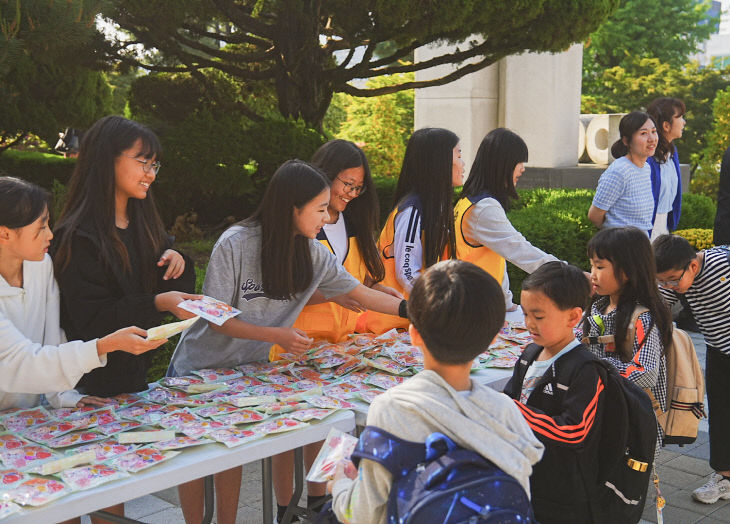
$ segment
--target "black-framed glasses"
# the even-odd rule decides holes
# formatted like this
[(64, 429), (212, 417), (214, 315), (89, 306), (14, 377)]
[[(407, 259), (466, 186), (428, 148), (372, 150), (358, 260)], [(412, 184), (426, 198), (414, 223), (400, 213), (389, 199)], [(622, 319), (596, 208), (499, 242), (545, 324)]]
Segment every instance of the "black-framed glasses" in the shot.
[(357, 186), (338, 177), (336, 177), (345, 187), (345, 192), (358, 196), (366, 191), (366, 186), (364, 185)]
[(662, 287), (669, 287), (673, 288), (678, 286), (684, 275), (689, 266), (686, 266), (682, 272), (679, 278), (675, 280), (662, 281), (660, 280), (657, 281), (658, 285)]
[(159, 161), (153, 162), (148, 161), (150, 160), (142, 160), (136, 157), (131, 156), (127, 155), (122, 155), (134, 160), (138, 162), (142, 165), (142, 168), (145, 173), (150, 173), (150, 170), (153, 174), (157, 175), (161, 167), (161, 163)]

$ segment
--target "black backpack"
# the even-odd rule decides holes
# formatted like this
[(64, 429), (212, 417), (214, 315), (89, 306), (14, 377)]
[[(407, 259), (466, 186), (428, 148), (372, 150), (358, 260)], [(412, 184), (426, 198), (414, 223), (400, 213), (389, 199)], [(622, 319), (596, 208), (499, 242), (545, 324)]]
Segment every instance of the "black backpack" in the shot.
[[(657, 439), (657, 425), (651, 401), (643, 389), (619, 374), (614, 366), (586, 351), (583, 358), (567, 359), (557, 366), (554, 381), (559, 384), (570, 384), (572, 375), (583, 365), (596, 365), (602, 380), (605, 384), (598, 463), (591, 466), (598, 468), (597, 496), (593, 499), (592, 510), (595, 522), (607, 522), (636, 523), (641, 519), (651, 474)], [(542, 347), (532, 343), (524, 351), (518, 364), (526, 369), (520, 374), (524, 378), (524, 372), (540, 353)], [(561, 390), (553, 385), (555, 391)]]
[(406, 441), (376, 427), (367, 426), (361, 435), (356, 448), (351, 457), (356, 466), (361, 459), (372, 460), (382, 465), (392, 474), (393, 480), (388, 502), (387, 517), (388, 524), (454, 524), (458, 523), (489, 524), (536, 523), (527, 493), (516, 479), (476, 452), (461, 448), (442, 433), (432, 433), (424, 443)]

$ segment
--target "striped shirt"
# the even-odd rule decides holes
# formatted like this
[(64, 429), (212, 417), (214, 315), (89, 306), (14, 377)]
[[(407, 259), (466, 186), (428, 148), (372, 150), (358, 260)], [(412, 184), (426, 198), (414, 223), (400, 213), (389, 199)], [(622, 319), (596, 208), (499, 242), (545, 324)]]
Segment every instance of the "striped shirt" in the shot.
[[(728, 258), (730, 251), (727, 246), (720, 246), (703, 251), (704, 255), (701, 267), (692, 284), (685, 294), (701, 332), (704, 336), (707, 344), (725, 353), (730, 355), (730, 265)], [(679, 300), (678, 294), (673, 290), (661, 288), (661, 292), (666, 301), (671, 305)]]
[(592, 204), (597, 208), (607, 211), (602, 228), (632, 226), (648, 233), (652, 228), (652, 218), (654, 207), (654, 201), (651, 184), (651, 169), (646, 163), (640, 169), (625, 156), (614, 161), (600, 177)]

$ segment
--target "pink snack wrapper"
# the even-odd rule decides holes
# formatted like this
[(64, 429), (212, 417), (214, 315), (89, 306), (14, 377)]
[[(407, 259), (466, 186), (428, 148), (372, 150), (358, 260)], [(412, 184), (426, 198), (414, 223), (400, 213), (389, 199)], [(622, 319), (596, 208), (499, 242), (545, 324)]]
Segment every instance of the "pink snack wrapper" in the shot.
[(333, 479), (336, 466), (341, 462), (348, 461), (358, 441), (355, 437), (333, 428), (328, 435), (307, 476), (307, 480), (313, 482), (325, 482)]
[(126, 472), (105, 464), (93, 464), (69, 469), (65, 470), (58, 475), (68, 486), (75, 490), (89, 489), (108, 482), (129, 476)]
[(34, 478), (26, 481), (8, 492), (8, 496), (15, 502), (22, 505), (39, 506), (61, 497), (71, 492), (70, 488), (60, 481), (44, 478)]

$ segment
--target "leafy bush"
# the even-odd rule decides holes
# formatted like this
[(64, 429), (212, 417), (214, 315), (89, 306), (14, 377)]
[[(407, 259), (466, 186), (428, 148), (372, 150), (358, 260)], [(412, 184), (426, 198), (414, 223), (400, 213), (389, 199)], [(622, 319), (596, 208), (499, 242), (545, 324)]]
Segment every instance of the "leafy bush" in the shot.
[(713, 229), (695, 228), (690, 229), (676, 230), (674, 233), (684, 238), (697, 250), (706, 249), (713, 246)]
[(66, 159), (58, 155), (38, 152), (23, 152), (10, 149), (0, 155), (0, 174), (17, 177), (34, 183), (48, 190), (52, 189), (54, 180), (58, 180), (61, 184), (66, 184), (70, 178), (75, 165), (75, 159)]
[(695, 193), (706, 195), (712, 199), (716, 199), (718, 189), (720, 164), (724, 153), (730, 142), (730, 87), (717, 93), (713, 105), (713, 118), (712, 127), (705, 137), (705, 147), (701, 154), (700, 168), (691, 181), (691, 190)]
[(717, 205), (715, 201), (709, 197), (702, 194), (687, 193), (683, 194), (681, 215), (678, 229), (692, 229), (694, 228), (713, 229), (715, 216)]

